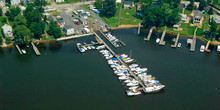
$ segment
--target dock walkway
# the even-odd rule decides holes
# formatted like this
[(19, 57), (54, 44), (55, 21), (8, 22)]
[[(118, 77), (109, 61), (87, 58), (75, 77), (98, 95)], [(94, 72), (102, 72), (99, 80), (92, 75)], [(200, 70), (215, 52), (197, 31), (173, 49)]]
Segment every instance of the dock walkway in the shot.
[(76, 38), (88, 36), (93, 35), (93, 33), (89, 33), (89, 34), (75, 35), (67, 37), (58, 38), (57, 41), (67, 40)]
[[(97, 38), (99, 38), (110, 52), (117, 58), (120, 62), (121, 63), (127, 67), (129, 68), (127, 64), (121, 60), (115, 52), (99, 37), (101, 36), (98, 36), (94, 31), (94, 35), (95, 34)], [(130, 74), (138, 81), (139, 81), (140, 85), (144, 88), (146, 87), (140, 79), (131, 71), (130, 70)]]
[(171, 47), (176, 48), (176, 46), (177, 46), (180, 34), (178, 32), (177, 38), (176, 36), (175, 44), (173, 45), (171, 45)]
[(191, 45), (190, 50), (191, 51), (195, 51), (196, 39), (196, 32), (198, 28), (199, 27), (197, 27), (194, 32), (194, 34)]
[(18, 45), (17, 44), (15, 45), (17, 49), (20, 54), (23, 54), (20, 49)]
[(163, 32), (160, 40), (159, 45), (165, 45), (165, 41), (164, 40), (166, 32), (166, 26)]
[(211, 40), (209, 40), (206, 45), (206, 46), (205, 50), (208, 51), (210, 51), (208, 48), (211, 42)]
[(144, 38), (144, 40), (149, 41), (151, 37), (153, 30), (154, 27), (151, 27), (151, 28), (147, 37), (148, 38)]
[(31, 42), (34, 52), (35, 50), (36, 55), (40, 56), (41, 55), (38, 49), (33, 42)]

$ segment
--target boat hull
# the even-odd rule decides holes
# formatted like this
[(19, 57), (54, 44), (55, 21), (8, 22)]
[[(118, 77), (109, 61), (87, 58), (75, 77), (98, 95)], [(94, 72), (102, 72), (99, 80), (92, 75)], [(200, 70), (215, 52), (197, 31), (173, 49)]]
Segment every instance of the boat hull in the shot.
[(165, 87), (162, 88), (158, 90), (147, 92), (148, 91), (143, 91), (145, 95), (146, 94), (152, 94), (164, 91), (165, 89)]

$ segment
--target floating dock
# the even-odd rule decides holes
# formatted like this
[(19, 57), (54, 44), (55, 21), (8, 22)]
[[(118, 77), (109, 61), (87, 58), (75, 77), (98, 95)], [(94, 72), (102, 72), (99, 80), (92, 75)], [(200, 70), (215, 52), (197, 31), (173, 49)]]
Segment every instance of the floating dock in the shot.
[(211, 52), (210, 51), (208, 48), (211, 42), (210, 40), (209, 40), (206, 45), (205, 51), (207, 52)]
[(124, 46), (126, 46), (126, 44), (120, 40), (116, 42), (111, 41), (100, 29), (99, 31), (111, 44), (116, 48), (118, 47), (113, 43), (120, 43)]
[(41, 55), (38, 49), (33, 42), (31, 42), (33, 49), (37, 56), (40, 56)]
[(151, 37), (153, 30), (154, 27), (151, 27), (151, 28), (146, 39), (145, 37), (144, 40), (149, 41)]
[(20, 49), (18, 45), (17, 44), (15, 45), (17, 49), (20, 54), (23, 54)]
[[(129, 68), (127, 64), (121, 60), (118, 56), (106, 43), (94, 32), (94, 34), (95, 34), (97, 38), (99, 38), (110, 52), (117, 58), (120, 62), (121, 63), (127, 67)], [(146, 87), (140, 79), (131, 71), (130, 72), (131, 76), (133, 76), (139, 83), (142, 87), (143, 88), (145, 88)]]
[(164, 40), (166, 32), (166, 26), (163, 32), (160, 40), (159, 45), (165, 45), (165, 41)]
[(89, 33), (89, 34), (75, 35), (67, 37), (58, 38), (57, 41), (67, 40), (81, 37), (84, 37), (88, 36), (93, 35), (93, 33)]
[(177, 48), (175, 47), (177, 46), (180, 34), (178, 32), (178, 34), (175, 40), (175, 44), (170, 46), (173, 48)]

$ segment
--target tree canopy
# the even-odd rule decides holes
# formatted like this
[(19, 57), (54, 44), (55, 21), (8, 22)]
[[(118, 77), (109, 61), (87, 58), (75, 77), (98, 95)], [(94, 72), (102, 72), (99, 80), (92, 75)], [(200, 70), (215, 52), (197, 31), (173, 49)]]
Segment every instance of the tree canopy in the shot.
[(20, 14), (18, 15), (14, 18), (13, 24), (14, 26), (21, 25), (26, 25), (27, 21), (25, 17)]
[(31, 31), (24, 25), (17, 25), (14, 30), (14, 35), (17, 42), (18, 43), (27, 43), (27, 39), (28, 41), (30, 39)]
[(62, 32), (58, 25), (57, 21), (51, 20), (50, 21), (49, 26), (49, 30), (46, 32), (51, 35), (52, 35), (56, 38), (58, 38), (62, 36)]
[(103, 2), (103, 8), (101, 10), (101, 15), (107, 17), (113, 17), (115, 15), (116, 11), (116, 6), (115, 2), (117, 1), (113, 0), (105, 0), (105, 2)]
[(175, 24), (180, 21), (180, 16), (178, 12), (179, 12), (179, 8), (176, 8), (172, 9), (168, 3), (163, 3), (162, 5), (158, 7), (154, 7), (150, 6), (150, 7), (146, 5), (145, 7), (144, 5), (143, 16), (143, 24), (147, 27), (155, 26), (158, 27), (167, 26), (171, 26)]
[(204, 0), (200, 0), (199, 10), (201, 11), (204, 10), (207, 5), (207, 2)]
[(19, 15), (21, 13), (21, 9), (18, 7), (12, 7), (9, 9), (10, 10), (6, 12), (6, 15), (9, 16), (9, 20), (12, 21), (13, 21), (15, 16)]
[(43, 33), (44, 35), (45, 26), (45, 22), (42, 21), (38, 23), (37, 22), (33, 22), (30, 26), (31, 33), (32, 32), (33, 32), (35, 37), (36, 38), (40, 38)]
[(103, 4), (102, 0), (95, 0), (95, 3), (94, 4), (97, 9), (101, 10), (102, 6), (102, 2)]
[(215, 37), (217, 33), (217, 29), (218, 25), (217, 24), (214, 20), (213, 17), (210, 24), (211, 25), (210, 30), (211, 35), (214, 37)]

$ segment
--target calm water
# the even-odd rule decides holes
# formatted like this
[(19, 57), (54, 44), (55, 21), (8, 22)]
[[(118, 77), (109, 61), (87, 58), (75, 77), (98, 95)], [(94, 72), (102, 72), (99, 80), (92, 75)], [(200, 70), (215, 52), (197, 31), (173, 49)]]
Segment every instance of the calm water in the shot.
[[(186, 45), (186, 38), (182, 37), (179, 39), (183, 47), (174, 49), (170, 48), (172, 36), (166, 37), (166, 46), (160, 46), (155, 43), (156, 36), (152, 37), (150, 42), (144, 42), (143, 39), (146, 35), (137, 35), (137, 29), (123, 29), (121, 30), (116, 30), (112, 33), (115, 35), (126, 43), (126, 47), (115, 49), (116, 53), (125, 53), (130, 54), (131, 50), (131, 56), (136, 59), (138, 63), (144, 67), (148, 67), (149, 73), (156, 77), (161, 82), (167, 86), (163, 93), (148, 95), (142, 95), (135, 97), (128, 97), (126, 96), (124, 87), (107, 64), (102, 55), (100, 55), (98, 51), (94, 50), (88, 51), (83, 54), (79, 53), (76, 47), (76, 42), (89, 42), (90, 40), (94, 40), (94, 37), (81, 38), (58, 43), (53, 43), (39, 44), (38, 46), (42, 55), (38, 57), (34, 55), (32, 49), (27, 49), (28, 55), (19, 55), (15, 48), (7, 49), (0, 49), (0, 110), (80, 110), (78, 109), (87, 110), (148, 110), (146, 109), (155, 110), (218, 110), (220, 107), (219, 103), (220, 99), (220, 53), (213, 51), (210, 53), (200, 53), (199, 50), (200, 44), (204, 44), (201, 41), (197, 40), (197, 47), (195, 52), (190, 52), (188, 47)], [(211, 48), (216, 50), (216, 46)]]

